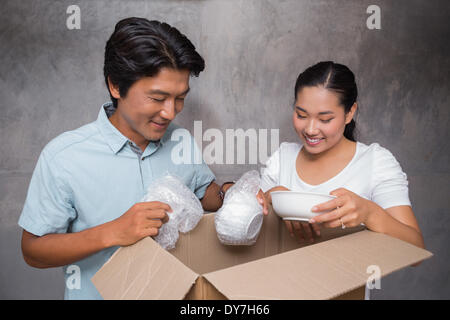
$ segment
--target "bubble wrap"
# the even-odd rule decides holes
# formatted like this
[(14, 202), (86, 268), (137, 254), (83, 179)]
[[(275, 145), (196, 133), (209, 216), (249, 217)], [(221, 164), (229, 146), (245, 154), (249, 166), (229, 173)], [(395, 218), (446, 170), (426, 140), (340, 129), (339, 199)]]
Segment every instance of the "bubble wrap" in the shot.
[(178, 178), (167, 173), (166, 175), (152, 182), (148, 187), (147, 192), (142, 201), (159, 201), (168, 204), (174, 212), (168, 212), (169, 221), (163, 224), (159, 230), (159, 234), (153, 238), (165, 249), (169, 250), (174, 248), (179, 236), (179, 232), (186, 233), (193, 229), (198, 223), (202, 217), (204, 212), (201, 203), (194, 193)]
[(256, 196), (260, 188), (260, 177), (258, 171), (253, 170), (244, 174), (233, 186), (229, 188), (225, 196), (223, 206), (217, 212), (215, 216), (215, 225), (217, 234), (219, 239), (223, 244), (230, 245), (251, 245), (255, 243), (259, 234), (263, 219), (263, 208), (258, 202)]

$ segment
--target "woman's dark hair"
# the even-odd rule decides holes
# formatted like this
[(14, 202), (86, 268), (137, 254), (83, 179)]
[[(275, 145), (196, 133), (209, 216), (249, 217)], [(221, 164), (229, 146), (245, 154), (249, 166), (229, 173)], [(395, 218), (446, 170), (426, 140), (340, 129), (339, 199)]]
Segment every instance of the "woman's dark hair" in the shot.
[[(173, 68), (179, 70), (184, 69), (188, 69), (191, 75), (198, 76), (200, 72), (204, 70), (205, 64), (203, 59), (196, 51), (194, 46), (187, 37), (180, 33), (176, 28), (172, 27), (168, 24), (157, 21), (152, 21), (142, 18), (131, 17), (121, 20), (116, 24), (114, 32), (106, 43), (104, 65), (104, 75), (106, 84), (109, 91), (108, 78), (113, 85), (118, 86), (120, 95), (125, 97), (132, 84), (144, 77), (156, 75), (163, 67)], [(117, 99), (113, 98), (110, 91), (111, 99), (115, 108), (117, 106)]]
[[(345, 113), (348, 113), (355, 102), (356, 102), (358, 93), (354, 74), (347, 66), (329, 61), (320, 62), (308, 68), (298, 76), (295, 86), (295, 99), (299, 91), (304, 87), (308, 87), (321, 86), (337, 93), (339, 98), (340, 104), (344, 107)], [(344, 135), (346, 138), (352, 141), (356, 141), (355, 134), (356, 122), (352, 119), (350, 123), (345, 126)]]

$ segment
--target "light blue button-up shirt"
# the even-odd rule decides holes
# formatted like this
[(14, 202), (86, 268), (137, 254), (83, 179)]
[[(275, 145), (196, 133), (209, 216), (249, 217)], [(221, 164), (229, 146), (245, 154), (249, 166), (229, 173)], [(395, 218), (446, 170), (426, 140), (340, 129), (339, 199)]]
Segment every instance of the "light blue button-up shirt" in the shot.
[[(155, 179), (167, 173), (177, 175), (201, 200), (208, 185), (215, 179), (214, 175), (205, 163), (200, 161), (184, 164), (176, 164), (171, 157), (172, 151), (179, 141), (171, 141), (171, 134), (178, 127), (171, 123), (163, 137), (157, 142), (150, 142), (143, 152), (116, 129), (107, 118), (114, 110), (111, 103), (103, 104), (96, 121), (69, 132), (64, 133), (49, 142), (42, 151), (32, 176), (23, 210), (18, 223), (22, 228), (35, 235), (40, 236), (51, 233), (78, 232), (110, 221), (119, 217), (143, 198), (150, 183)], [(65, 299), (102, 299), (90, 279), (109, 258), (118, 247), (113, 247), (101, 251), (63, 268), (66, 281)], [(79, 271), (81, 283), (71, 282)], [(189, 135), (193, 148), (196, 148), (193, 137)]]

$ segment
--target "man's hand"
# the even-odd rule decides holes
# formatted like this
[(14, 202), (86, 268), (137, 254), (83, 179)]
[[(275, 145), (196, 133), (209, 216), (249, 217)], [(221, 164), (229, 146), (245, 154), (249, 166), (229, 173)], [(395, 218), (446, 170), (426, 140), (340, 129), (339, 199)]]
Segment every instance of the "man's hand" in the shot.
[(23, 229), (22, 242), (22, 251), (25, 262), (33, 267), (40, 268), (46, 268), (63, 266), (73, 263), (104, 249), (114, 246), (125, 246), (133, 244), (145, 237), (157, 235), (160, 227), (169, 219), (166, 211), (171, 212), (171, 208), (166, 204), (159, 202), (143, 202), (134, 205), (120, 217), (114, 220), (79, 232), (61, 233), (51, 233), (41, 236), (35, 235)]
[(166, 212), (172, 212), (170, 206), (164, 203), (156, 201), (146, 202), (137, 203), (134, 205), (120, 217), (112, 221), (110, 225), (110, 242), (111, 246), (127, 246), (135, 243), (145, 237), (157, 235), (161, 226), (169, 220), (169, 218)]

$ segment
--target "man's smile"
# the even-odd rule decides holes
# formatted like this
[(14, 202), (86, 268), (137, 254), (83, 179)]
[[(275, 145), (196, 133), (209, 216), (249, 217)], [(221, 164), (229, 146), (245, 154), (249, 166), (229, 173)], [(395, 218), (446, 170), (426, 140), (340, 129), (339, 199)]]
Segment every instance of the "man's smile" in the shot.
[(168, 124), (170, 123), (169, 121), (165, 122), (161, 121), (157, 121), (151, 120), (150, 122), (155, 128), (159, 129), (163, 129), (167, 128)]

